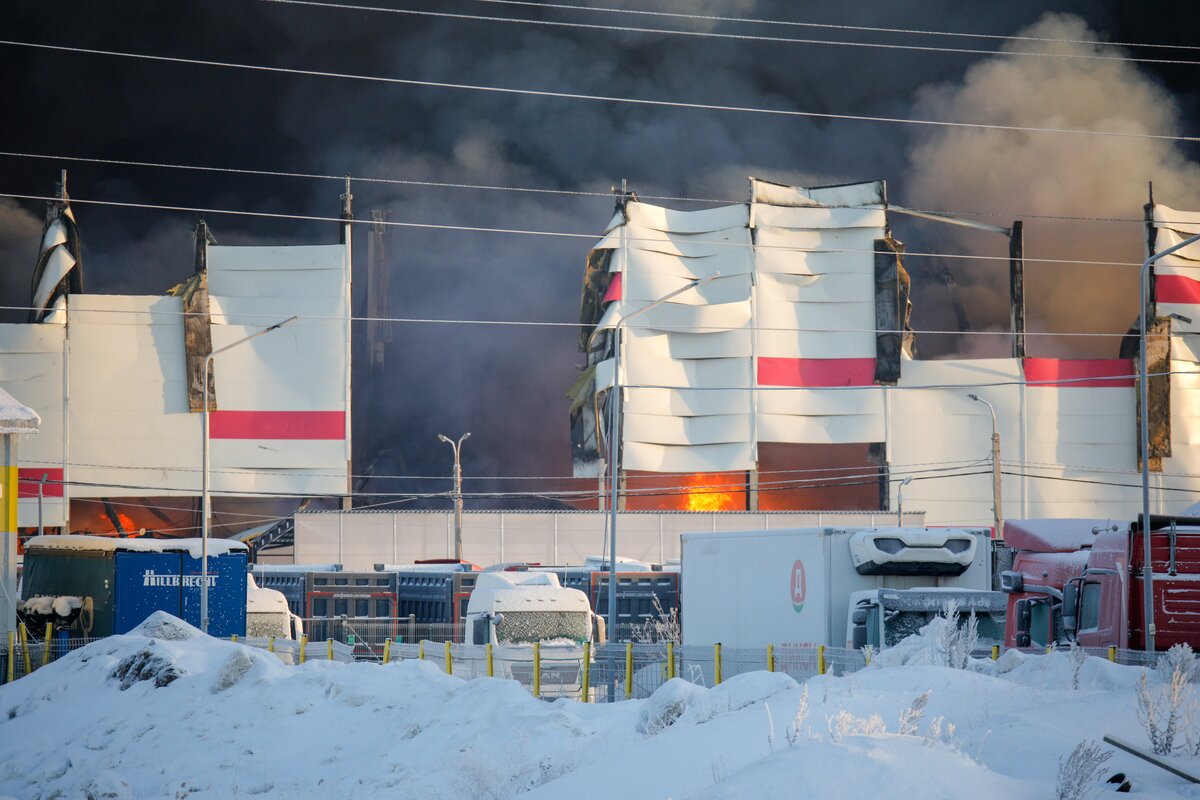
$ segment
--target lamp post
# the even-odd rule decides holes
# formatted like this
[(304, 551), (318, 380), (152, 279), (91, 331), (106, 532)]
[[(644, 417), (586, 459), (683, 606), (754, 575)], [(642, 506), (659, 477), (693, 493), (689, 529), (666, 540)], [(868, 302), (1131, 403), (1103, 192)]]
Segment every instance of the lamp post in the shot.
[(905, 486), (912, 482), (913, 476), (910, 475), (902, 480), (899, 485), (897, 491), (897, 527), (903, 527), (902, 507), (903, 505), (903, 490)]
[(992, 430), (992, 448), (991, 453), (993, 488), (994, 522), (997, 538), (1003, 539), (1003, 518), (1001, 494), (1001, 464), (1000, 435), (998, 431), (995, 411), (991, 403), (976, 394), (972, 393), (967, 395), (970, 399), (982, 403), (988, 407), (991, 416)]
[(683, 286), (635, 310), (617, 321), (613, 328), (614, 342), (612, 401), (610, 408), (610, 523), (608, 609), (607, 631), (611, 640), (617, 636), (617, 606), (616, 599), (617, 577), (617, 523), (619, 476), (621, 405), (620, 365), (622, 328), (632, 319), (669, 300), (684, 292), (702, 285), (720, 276), (720, 271), (692, 280)]
[(210, 463), (209, 376), (211, 364), (214, 356), (270, 332), (289, 324), (299, 318), (294, 315), (284, 320), (267, 327), (223, 347), (212, 351), (205, 357), (203, 365), (203, 429), (202, 452), (202, 559), (201, 606), (200, 610), (201, 630), (207, 634), (209, 625), (208, 606), (209, 573), (208, 568), (208, 542), (210, 535)]
[(462, 477), (460, 454), (463, 442), (470, 437), (472, 433), (466, 432), (456, 442), (442, 434), (438, 433), (438, 439), (450, 445), (453, 449), (454, 461), (454, 487), (452, 493), (452, 497), (454, 504), (455, 526), (454, 553), (456, 560), (460, 562), (463, 560), (462, 543), (462, 514), (463, 510)]
[(1139, 415), (1140, 431), (1143, 511), (1142, 518), (1143, 551), (1144, 609), (1146, 626), (1145, 637), (1145, 651), (1150, 652), (1155, 650), (1154, 642), (1156, 633), (1154, 621), (1153, 588), (1153, 571), (1151, 555), (1149, 476), (1148, 391), (1147, 341), (1148, 289), (1148, 274), (1150, 266), (1156, 261), (1193, 243), (1200, 242), (1200, 234), (1190, 237), (1160, 252), (1153, 254), (1144, 261), (1139, 274), (1139, 355), (1140, 403)]

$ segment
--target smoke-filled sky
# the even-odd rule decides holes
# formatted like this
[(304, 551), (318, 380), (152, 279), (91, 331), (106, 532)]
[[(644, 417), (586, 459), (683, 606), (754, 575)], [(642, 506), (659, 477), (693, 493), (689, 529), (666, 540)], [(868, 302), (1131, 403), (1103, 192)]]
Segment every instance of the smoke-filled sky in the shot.
[[(891, 201), (918, 208), (978, 212), (995, 225), (1026, 218), (1026, 254), (1034, 258), (1140, 262), (1144, 240), (1138, 223), (1040, 220), (1033, 215), (1139, 219), (1150, 180), (1160, 203), (1200, 210), (1200, 151), (1165, 140), (937, 128), (523, 96), (148, 62), (0, 45), (0, 151), (299, 172), (605, 192), (624, 177), (638, 194), (743, 200), (747, 174), (800, 185), (886, 178)], [(47, 4), (33, 0), (10, 0), (0, 12), (3, 39), (408, 79), (814, 112), (1181, 135), (1197, 134), (1199, 65), (1131, 62), (1133, 58), (1200, 61), (1197, 50), (1004, 41), (662, 18), (463, 0), (378, 0), (398, 8), (602, 26), (579, 28), (371, 12), (245, 0)], [(572, 328), (395, 323), (387, 386), (376, 388), (376, 415), (365, 417), (364, 381), (356, 383), (356, 431), (363, 467), (379, 452), (378, 473), (448, 475), (450, 452), (434, 436), (472, 431), (463, 456), (467, 475), (567, 475), (571, 469), (565, 392), (582, 360)], [(390, 313), (394, 317), (575, 322), (587, 239), (396, 228), (389, 239)], [(589, 5), (767, 19), (1076, 40), (1195, 45), (1186, 4), (1113, 0), (982, 3), (943, 0), (799, 4), (776, 0), (591, 0)], [(64, 167), (75, 198), (299, 214), (337, 215), (338, 182), (111, 166), (0, 156), (0, 193), (46, 194)], [(384, 208), (398, 221), (599, 234), (612, 213), (612, 198), (359, 183), (354, 188), (357, 215)], [(191, 273), (194, 215), (77, 205), (88, 292), (159, 293)], [(1028, 263), (1027, 312), (1030, 331), (1124, 332), (1136, 316), (1135, 268)], [(973, 330), (1003, 330), (1007, 324), (1007, 266), (1002, 262), (912, 257), (906, 263), (914, 279), (915, 327), (927, 330), (956, 328), (944, 274), (951, 273)], [(41, 226), (42, 204), (0, 199), (0, 305), (26, 306)], [(220, 243), (337, 241), (336, 225), (206, 214)], [(1002, 238), (899, 219), (895, 234), (920, 252), (1006, 255)], [(715, 38), (612, 30), (603, 25), (1002, 51), (992, 55)], [(922, 357), (1007, 354), (1004, 337), (918, 337)], [(1118, 339), (1031, 338), (1034, 355), (1116, 355)], [(366, 228), (357, 229), (356, 291), (365, 286)]]

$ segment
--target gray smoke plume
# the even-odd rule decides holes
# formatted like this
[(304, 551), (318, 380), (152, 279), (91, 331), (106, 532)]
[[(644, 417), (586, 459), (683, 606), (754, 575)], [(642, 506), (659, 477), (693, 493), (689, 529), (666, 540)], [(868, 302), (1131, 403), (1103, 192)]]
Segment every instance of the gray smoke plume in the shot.
[[(1021, 215), (1078, 216), (1140, 220), (1151, 180), (1156, 200), (1179, 209), (1200, 209), (1200, 165), (1188, 160), (1175, 142), (1163, 140), (968, 129), (940, 129), (921, 132), (912, 151), (902, 193), (915, 204), (935, 208), (1009, 214), (992, 220), (999, 225)], [(972, 66), (961, 80), (923, 88), (917, 95), (913, 113), (921, 118), (971, 121), (999, 125), (1177, 135), (1183, 132), (1179, 106), (1169, 92), (1131, 61), (1026, 56), (988, 58)], [(1026, 302), (1029, 330), (1124, 333), (1137, 315), (1137, 267), (1028, 262), (1026, 268)], [(1140, 263), (1145, 256), (1142, 223), (1032, 219), (1026, 220), (1026, 256), (1032, 258)], [(951, 260), (966, 305), (985, 323), (1008, 320), (1007, 266)], [(1020, 33), (1027, 36), (1093, 41), (1097, 44), (1039, 44), (1037, 50), (1065, 55), (1122, 57), (1122, 49), (1104, 45), (1082, 19), (1071, 15), (1049, 14)], [(1035, 337), (1029, 340), (1030, 355), (1116, 357), (1119, 338)], [(1003, 246), (974, 233), (952, 238), (954, 250), (986, 255), (1003, 255)], [(964, 337), (959, 353), (1001, 355), (1008, 346), (1003, 337)], [(1029, 43), (1012, 43), (1004, 48), (1012, 53), (1030, 49)], [(917, 303), (918, 313), (928, 319), (937, 312)]]

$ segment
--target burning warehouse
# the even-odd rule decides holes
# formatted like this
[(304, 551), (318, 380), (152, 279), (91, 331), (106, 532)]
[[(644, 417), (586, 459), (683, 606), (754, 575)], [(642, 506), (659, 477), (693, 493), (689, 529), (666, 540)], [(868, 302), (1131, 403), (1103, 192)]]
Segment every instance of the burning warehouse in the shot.
[[(1007, 237), (1011, 295), (1011, 358), (922, 360), (908, 320), (911, 304), (902, 246), (891, 234), (890, 214), (929, 215), (889, 205), (883, 182), (805, 189), (751, 179), (749, 202), (697, 211), (675, 211), (623, 196), (602, 238), (587, 256), (581, 312), (584, 371), (570, 392), (574, 475), (607, 482), (614, 448), (619, 452), (621, 503), (627, 508), (770, 510), (818, 508), (896, 509), (900, 493), (933, 524), (966, 524), (1013, 517), (1130, 517), (1139, 511), (1135, 351), (1114, 359), (1067, 359), (1030, 356), (1025, 347), (1021, 222), (1003, 228), (947, 217), (935, 218)], [(1158, 313), (1152, 350), (1151, 459), (1163, 512), (1191, 505), (1200, 474), (1195, 313), (1170, 313), (1200, 300), (1200, 251), (1191, 248), (1164, 259), (1157, 268)], [(1200, 216), (1150, 204), (1147, 217), (1152, 252), (1200, 230)], [(998, 462), (991, 459), (993, 431), (1004, 444)]]
[[(142, 529), (165, 535), (196, 535), (199, 525), (204, 405), (207, 393), (215, 535), (225, 535), (291, 513), (303, 497), (346, 493), (349, 458), (349, 223), (343, 243), (317, 246), (246, 247), (217, 245), (202, 222), (197, 226), (195, 273), (165, 294), (142, 296), (85, 294), (74, 217), (64, 188), (49, 210), (33, 287), (33, 311), (29, 323), (0, 325), (0, 386), (22, 397), (42, 418), (41, 432), (22, 447), (19, 524), (26, 533), (42, 529), (135, 535)], [(250, 341), (240, 340), (295, 315), (299, 320)], [(204, 361), (213, 352), (209, 392), (203, 390)]]

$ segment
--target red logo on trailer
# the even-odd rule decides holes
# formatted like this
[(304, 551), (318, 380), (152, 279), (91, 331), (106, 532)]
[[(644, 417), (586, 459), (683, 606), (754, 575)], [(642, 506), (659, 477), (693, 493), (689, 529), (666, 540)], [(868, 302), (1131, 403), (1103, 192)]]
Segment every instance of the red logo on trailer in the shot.
[(793, 565), (791, 575), (791, 597), (794, 609), (798, 613), (802, 611), (804, 607), (806, 596), (806, 575), (804, 566), (802, 560), (796, 560)]

